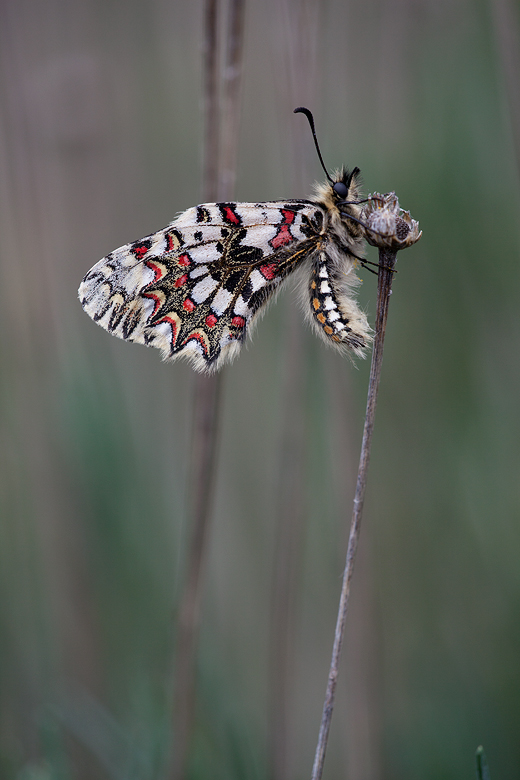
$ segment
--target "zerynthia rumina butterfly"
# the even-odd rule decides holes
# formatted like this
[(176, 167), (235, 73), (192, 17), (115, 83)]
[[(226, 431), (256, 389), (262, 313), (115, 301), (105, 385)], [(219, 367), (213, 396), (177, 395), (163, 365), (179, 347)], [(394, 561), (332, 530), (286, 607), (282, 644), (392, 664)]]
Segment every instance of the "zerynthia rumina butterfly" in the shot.
[[(292, 199), (259, 203), (208, 203), (190, 208), (162, 230), (120, 248), (106, 256), (87, 273), (79, 289), (80, 303), (92, 319), (119, 338), (160, 348), (165, 359), (188, 358), (198, 371), (214, 371), (236, 356), (253, 325), (286, 278), (298, 268), (305, 269), (305, 310), (316, 331), (328, 344), (361, 357), (371, 340), (371, 330), (352, 293), (361, 282), (355, 273), (356, 265), (365, 263), (361, 256), (364, 242), (360, 219), (358, 167), (350, 171), (343, 169), (316, 188), (315, 198), (307, 200)], [(312, 116), (307, 109), (297, 109), (309, 118), (320, 160), (325, 170), (315, 135)]]

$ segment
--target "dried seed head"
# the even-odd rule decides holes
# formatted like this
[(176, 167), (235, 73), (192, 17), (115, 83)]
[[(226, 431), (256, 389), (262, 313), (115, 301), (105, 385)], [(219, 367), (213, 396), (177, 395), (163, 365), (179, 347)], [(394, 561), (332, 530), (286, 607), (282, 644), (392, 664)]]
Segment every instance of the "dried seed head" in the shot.
[(396, 251), (409, 247), (420, 239), (422, 233), (419, 229), (418, 222), (412, 219), (409, 212), (400, 209), (398, 199), (394, 192), (383, 195), (376, 193), (370, 196), (367, 205), (363, 208), (361, 218), (366, 225), (365, 234), (366, 239), (371, 245)]

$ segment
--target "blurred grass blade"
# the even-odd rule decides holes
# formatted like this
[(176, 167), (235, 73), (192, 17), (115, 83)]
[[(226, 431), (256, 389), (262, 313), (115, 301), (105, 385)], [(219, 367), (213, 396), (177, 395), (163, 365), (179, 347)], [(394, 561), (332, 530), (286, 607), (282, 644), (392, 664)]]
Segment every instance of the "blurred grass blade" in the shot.
[(476, 757), (476, 772), (477, 780), (491, 780), (490, 775), (489, 769), (486, 756), (483, 747), (479, 746), (477, 749), (475, 759)]

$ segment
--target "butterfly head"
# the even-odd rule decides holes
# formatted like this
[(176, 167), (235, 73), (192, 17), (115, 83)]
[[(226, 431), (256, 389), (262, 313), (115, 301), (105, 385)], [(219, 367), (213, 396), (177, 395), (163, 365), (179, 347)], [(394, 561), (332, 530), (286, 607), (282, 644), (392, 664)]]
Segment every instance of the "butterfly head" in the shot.
[(356, 167), (351, 171), (343, 168), (338, 171), (334, 171), (329, 181), (323, 183), (317, 184), (315, 188), (317, 201), (329, 211), (350, 211), (349, 206), (357, 205), (360, 195), (360, 170)]
[(357, 196), (358, 192), (358, 180), (360, 172), (359, 168), (356, 167), (351, 171), (344, 169), (337, 173), (335, 178), (333, 178), (332, 189), (333, 197), (336, 202), (350, 200)]

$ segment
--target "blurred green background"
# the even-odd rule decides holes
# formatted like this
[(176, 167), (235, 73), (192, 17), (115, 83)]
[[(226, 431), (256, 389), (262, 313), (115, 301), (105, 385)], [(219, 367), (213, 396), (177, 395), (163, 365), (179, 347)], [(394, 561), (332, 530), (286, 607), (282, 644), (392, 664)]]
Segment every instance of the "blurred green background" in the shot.
[[(302, 103), (313, 109), (326, 164), (360, 166), (367, 191), (395, 191), (425, 232), (420, 243), (400, 256), (392, 300), (361, 543), (325, 777), (357, 780), (473, 777), (473, 751), (483, 742), (495, 780), (520, 777), (519, 233), (520, 64), (518, 3), (511, 0), (321, 0), (270, 0), (247, 4), (236, 197), (242, 201), (309, 196), (313, 180), (323, 178), (304, 118), (291, 114)], [(172, 676), (176, 613), (187, 554), (186, 497), (194, 376), (187, 364), (162, 364), (158, 352), (118, 341), (88, 320), (75, 297), (81, 276), (108, 251), (165, 226), (176, 213), (201, 201), (202, 130), (201, 95), (202, 2), (154, 0), (4, 0), (0, 7), (0, 435), (0, 777), (9, 780), (161, 780), (171, 747)], [(289, 287), (271, 308), (237, 362), (225, 369), (216, 495), (206, 563), (197, 668), (197, 709), (189, 778), (286, 780), (310, 776), (329, 663), (365, 405), (369, 361), (352, 365), (313, 338)], [(373, 321), (376, 281), (364, 271), (361, 298)], [(283, 757), (277, 761), (272, 725), (281, 719), (285, 730)], [(281, 570), (286, 611), (273, 583)]]

